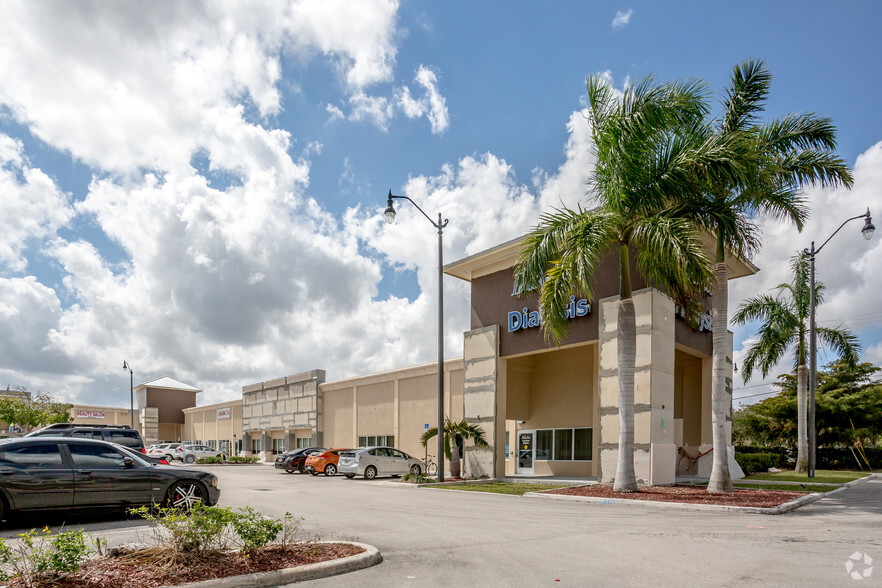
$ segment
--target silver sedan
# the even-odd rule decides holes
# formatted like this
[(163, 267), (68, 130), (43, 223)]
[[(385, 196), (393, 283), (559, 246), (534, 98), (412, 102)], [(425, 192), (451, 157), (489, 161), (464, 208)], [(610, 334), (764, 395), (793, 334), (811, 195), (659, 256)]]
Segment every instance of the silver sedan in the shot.
[(370, 447), (340, 452), (337, 470), (348, 478), (352, 478), (358, 475), (362, 475), (367, 479), (373, 479), (379, 475), (386, 476), (397, 476), (407, 474), (418, 475), (422, 473), (424, 468), (421, 461), (397, 449), (390, 447)]

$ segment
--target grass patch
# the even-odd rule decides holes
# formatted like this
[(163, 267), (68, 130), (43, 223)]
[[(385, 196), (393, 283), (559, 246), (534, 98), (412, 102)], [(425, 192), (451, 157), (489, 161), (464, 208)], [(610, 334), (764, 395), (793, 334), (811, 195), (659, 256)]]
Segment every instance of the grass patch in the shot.
[(439, 488), (450, 490), (481, 492), (522, 496), (525, 492), (535, 492), (554, 489), (570, 487), (571, 485), (549, 484), (516, 483), (494, 482), (489, 483), (460, 485), (452, 486), (439, 486)]
[(750, 474), (743, 479), (746, 480), (757, 480), (790, 481), (807, 483), (818, 482), (843, 484), (868, 475), (868, 473), (833, 470), (816, 470), (814, 478), (810, 478), (805, 474), (797, 474), (791, 470), (786, 470), (781, 472), (766, 472)]

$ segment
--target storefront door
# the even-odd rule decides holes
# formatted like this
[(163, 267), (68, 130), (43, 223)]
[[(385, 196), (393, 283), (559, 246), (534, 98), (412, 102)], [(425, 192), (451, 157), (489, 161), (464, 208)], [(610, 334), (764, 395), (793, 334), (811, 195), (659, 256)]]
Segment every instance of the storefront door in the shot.
[(517, 474), (533, 474), (533, 465), (535, 457), (534, 452), (535, 431), (526, 431), (522, 430), (518, 432), (518, 457)]

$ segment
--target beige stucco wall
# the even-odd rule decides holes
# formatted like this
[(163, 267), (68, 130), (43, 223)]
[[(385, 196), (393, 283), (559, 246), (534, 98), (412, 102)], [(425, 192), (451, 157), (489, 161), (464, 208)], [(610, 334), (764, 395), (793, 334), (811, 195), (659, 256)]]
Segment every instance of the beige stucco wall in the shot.
[[(109, 425), (131, 425), (130, 409), (126, 408), (86, 405), (76, 405), (70, 410), (70, 414), (75, 424), (90, 425), (98, 424)], [(76, 417), (78, 411), (87, 411), (104, 414), (104, 418), (84, 417)], [(138, 410), (136, 409), (134, 414), (135, 428), (140, 430)]]
[(393, 435), (395, 427), (394, 418), (394, 404), (395, 398), (394, 381), (387, 381), (358, 387), (357, 426), (357, 436)]
[(350, 445), (356, 442), (354, 426), (354, 388), (345, 388), (334, 390), (323, 390), (323, 429), (324, 445), (337, 447)]
[[(219, 442), (223, 440), (231, 441), (242, 438), (242, 419), (243, 407), (241, 399), (214, 404), (184, 409), (185, 422), (181, 436), (181, 441), (200, 441), (205, 442), (213, 440)], [(218, 411), (230, 409), (230, 418), (218, 418)], [(164, 432), (161, 424), (160, 429), (160, 437)]]

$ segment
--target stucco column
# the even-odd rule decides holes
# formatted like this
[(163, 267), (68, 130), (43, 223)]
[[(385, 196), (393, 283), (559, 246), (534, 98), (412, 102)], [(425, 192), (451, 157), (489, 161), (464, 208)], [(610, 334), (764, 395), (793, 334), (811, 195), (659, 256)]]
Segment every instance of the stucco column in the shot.
[(467, 443), (464, 458), (464, 476), (475, 478), (504, 476), (504, 459), (499, 458), (499, 430), (504, 435), (504, 414), (500, 415), (497, 408), (499, 357), (498, 352), (498, 324), (464, 333), (463, 360), (464, 366), (463, 411), (465, 421), (482, 427), (489, 448), (477, 448)]

